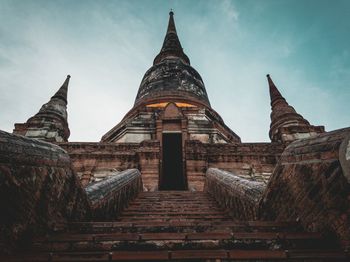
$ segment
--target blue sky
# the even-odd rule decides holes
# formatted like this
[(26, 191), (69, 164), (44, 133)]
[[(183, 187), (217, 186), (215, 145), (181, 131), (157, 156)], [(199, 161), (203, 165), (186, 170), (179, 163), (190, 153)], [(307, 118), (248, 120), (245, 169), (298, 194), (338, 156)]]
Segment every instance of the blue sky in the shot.
[(99, 141), (103, 134), (117, 124), (132, 106), (142, 77), (161, 48), (167, 25), (169, 8), (174, 8), (176, 26), (181, 43), (193, 66), (201, 75), (204, 81), (212, 107), (222, 116), (226, 124), (246, 142), (269, 141), (270, 107), (266, 74), (270, 73), (275, 83), (290, 104), (314, 125), (325, 125), (327, 131), (350, 125), (349, 105), (350, 95), (350, 0), (327, 1), (317, 0), (216, 1), (206, 0), (152, 1), (148, 0), (106, 1), (12, 1), (0, 0), (0, 129), (11, 132), (15, 122), (24, 122), (38, 111), (42, 105), (55, 93), (68, 73), (72, 76), (69, 89), (68, 102), (69, 125), (71, 130), (70, 141)]

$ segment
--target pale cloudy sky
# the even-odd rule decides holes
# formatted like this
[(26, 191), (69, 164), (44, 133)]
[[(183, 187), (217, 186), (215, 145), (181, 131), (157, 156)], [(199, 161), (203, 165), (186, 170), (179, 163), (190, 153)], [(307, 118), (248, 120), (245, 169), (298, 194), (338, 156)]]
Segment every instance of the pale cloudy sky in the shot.
[(104, 134), (120, 121), (127, 111), (131, 109), (142, 77), (161, 48), (167, 25), (169, 8), (174, 8), (176, 26), (181, 43), (193, 66), (202, 76), (213, 108), (222, 116), (226, 124), (246, 142), (269, 141), (270, 107), (266, 73), (270, 74), (283, 95), (294, 108), (314, 125), (325, 125), (327, 131), (350, 125), (349, 103), (350, 96), (350, 0), (281, 0), (251, 1), (175, 0), (77, 1), (46, 1), (0, 0), (0, 129), (11, 132), (15, 122), (24, 122), (38, 111), (60, 87), (67, 74), (71, 74), (68, 101), (69, 124), (71, 132), (70, 141), (99, 141)]

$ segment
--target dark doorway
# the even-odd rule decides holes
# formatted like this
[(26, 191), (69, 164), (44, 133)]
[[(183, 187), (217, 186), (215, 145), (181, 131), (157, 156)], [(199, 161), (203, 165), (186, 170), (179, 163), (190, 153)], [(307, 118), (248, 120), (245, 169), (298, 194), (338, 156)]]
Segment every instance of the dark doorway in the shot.
[(186, 185), (184, 176), (183, 172), (182, 151), (182, 133), (163, 133), (163, 143), (162, 147), (163, 151), (162, 160), (162, 175), (160, 183), (160, 190), (186, 190)]

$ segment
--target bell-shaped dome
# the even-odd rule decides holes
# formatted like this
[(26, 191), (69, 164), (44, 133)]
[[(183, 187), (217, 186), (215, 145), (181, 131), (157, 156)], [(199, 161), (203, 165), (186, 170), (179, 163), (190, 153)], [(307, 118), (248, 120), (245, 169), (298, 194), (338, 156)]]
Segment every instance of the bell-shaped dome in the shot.
[(154, 60), (154, 64), (146, 73), (140, 85), (135, 101), (135, 106), (144, 103), (149, 103), (157, 101), (170, 101), (179, 100), (190, 102), (200, 103), (210, 107), (209, 101), (204, 84), (201, 77), (197, 71), (190, 66), (190, 61), (186, 54), (184, 53), (177, 35), (173, 16), (173, 12), (170, 12), (169, 22), (167, 31), (161, 51)]
[(179, 99), (183, 98), (183, 100), (200, 102), (210, 106), (205, 87), (200, 75), (195, 69), (181, 61), (181, 59), (165, 59), (161, 62), (151, 67), (146, 73), (142, 81), (136, 98), (135, 105), (146, 100), (148, 101), (155, 100)]

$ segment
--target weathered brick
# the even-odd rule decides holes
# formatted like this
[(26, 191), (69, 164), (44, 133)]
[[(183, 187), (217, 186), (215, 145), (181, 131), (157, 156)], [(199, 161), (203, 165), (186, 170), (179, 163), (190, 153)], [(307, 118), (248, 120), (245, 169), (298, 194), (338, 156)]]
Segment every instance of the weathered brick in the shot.
[[(346, 172), (348, 172), (346, 168), (347, 162), (345, 159), (346, 150), (341, 148), (341, 144), (349, 142), (350, 128), (348, 128), (322, 134), (317, 137), (302, 140), (291, 143), (285, 150), (270, 180), (260, 205), (261, 218), (271, 220), (271, 219), (284, 220), (299, 220), (306, 229), (313, 231), (319, 231), (326, 235), (331, 235), (343, 241), (350, 240), (350, 207), (348, 199), (350, 196), (350, 185), (347, 180)], [(302, 157), (298, 160), (297, 155)], [(343, 163), (339, 160), (344, 159)]]
[(26, 138), (17, 135), (13, 135), (0, 131), (1, 142), (0, 143), (0, 174), (1, 178), (0, 191), (0, 206), (3, 215), (1, 216), (0, 227), (1, 234), (6, 240), (9, 245), (29, 236), (42, 233), (52, 229), (57, 224), (68, 221), (81, 220), (89, 216), (89, 203), (85, 193), (78, 179), (71, 168), (69, 157), (63, 149), (55, 145), (33, 139)]

